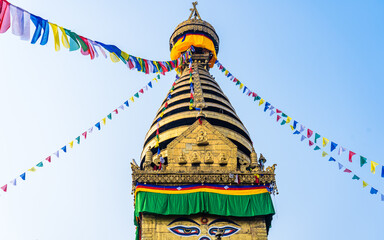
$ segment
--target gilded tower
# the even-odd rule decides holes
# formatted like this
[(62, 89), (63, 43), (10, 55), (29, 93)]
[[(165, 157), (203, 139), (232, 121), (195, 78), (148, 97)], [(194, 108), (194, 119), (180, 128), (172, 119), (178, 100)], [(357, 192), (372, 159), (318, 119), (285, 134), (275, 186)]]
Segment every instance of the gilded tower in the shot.
[(255, 239), (266, 240), (274, 211), (270, 195), (277, 191), (275, 181), (275, 166), (265, 167), (266, 160), (262, 154), (257, 155), (248, 132), (236, 113), (232, 105), (215, 80), (208, 72), (215, 62), (219, 49), (219, 38), (214, 28), (208, 23), (202, 20), (196, 8), (197, 3), (193, 3), (190, 18), (177, 26), (170, 39), (171, 59), (183, 59), (183, 63), (178, 70), (178, 76), (160, 107), (152, 124), (145, 138), (140, 164), (132, 163), (133, 190), (135, 198), (135, 223), (137, 227), (136, 239), (197, 239), (201, 240), (226, 239)]

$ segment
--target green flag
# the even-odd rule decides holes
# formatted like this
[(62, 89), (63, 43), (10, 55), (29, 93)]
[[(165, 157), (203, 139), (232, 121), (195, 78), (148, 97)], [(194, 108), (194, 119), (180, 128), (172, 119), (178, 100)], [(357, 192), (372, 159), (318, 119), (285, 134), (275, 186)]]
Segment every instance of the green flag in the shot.
[(317, 143), (317, 139), (321, 137), (318, 133), (315, 133), (315, 137), (314, 142)]
[(111, 113), (106, 116), (111, 120), (112, 118), (112, 114)]
[(351, 178), (354, 180), (359, 180), (361, 178), (359, 177), (356, 175), (355, 175)]
[(367, 163), (367, 159), (365, 157), (361, 156), (360, 157), (360, 165), (361, 167), (365, 164)]
[(317, 146), (313, 149), (316, 150), (320, 150), (320, 148), (321, 147)]

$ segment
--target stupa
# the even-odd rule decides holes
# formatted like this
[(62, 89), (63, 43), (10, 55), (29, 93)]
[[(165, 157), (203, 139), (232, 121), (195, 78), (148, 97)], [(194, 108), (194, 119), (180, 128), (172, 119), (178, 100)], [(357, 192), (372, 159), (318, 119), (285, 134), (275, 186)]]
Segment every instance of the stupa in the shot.
[(275, 210), (271, 198), (277, 191), (275, 180), (275, 164), (269, 167), (265, 167), (266, 158), (261, 154), (257, 155), (248, 132), (236, 113), (229, 100), (209, 72), (216, 60), (219, 49), (219, 38), (214, 28), (200, 17), (194, 2), (188, 19), (177, 26), (170, 39), (171, 59), (178, 59), (183, 53), (187, 59), (178, 70), (179, 75), (162, 103), (150, 128), (145, 137), (140, 163), (132, 162), (132, 187), (135, 199), (135, 209), (136, 239), (197, 239), (201, 240), (214, 239), (253, 239), (266, 240)]

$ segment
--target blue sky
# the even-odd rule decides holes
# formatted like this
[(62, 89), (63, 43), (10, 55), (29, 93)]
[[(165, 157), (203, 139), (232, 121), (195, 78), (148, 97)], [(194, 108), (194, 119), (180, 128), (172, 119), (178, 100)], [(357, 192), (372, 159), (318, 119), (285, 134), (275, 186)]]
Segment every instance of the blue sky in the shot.
[[(384, 164), (381, 147), (383, 128), (384, 24), (383, 1), (201, 1), (198, 6), (201, 17), (214, 26), (220, 38), (219, 61), (233, 74), (255, 92), (312, 130), (367, 158)], [(134, 230), (130, 163), (132, 158), (139, 159), (144, 137), (176, 75), (172, 72), (164, 77), (127, 110), (120, 113), (99, 132), (92, 133), (88, 139), (34, 173), (27, 174), (27, 180), (0, 197), (0, 239), (14, 240), (114, 239), (133, 239)], [(20, 40), (9, 31), (0, 35), (0, 182), (5, 184), (78, 136), (119, 106), (151, 80), (154, 76), (132, 71), (122, 64), (99, 58), (92, 61), (78, 52), (54, 51), (52, 38), (46, 46), (34, 45)], [(277, 163), (277, 182), (280, 194), (273, 197), (276, 211), (268, 239), (382, 239), (383, 205), (378, 196), (369, 194), (368, 187), (363, 190), (361, 182), (351, 181), (351, 175), (338, 170), (337, 165), (312, 150), (286, 127), (279, 125), (255, 103), (244, 95), (220, 72), (215, 68), (210, 71), (230, 100), (250, 134), (257, 153), (263, 153), (269, 164)], [(133, 55), (155, 60), (169, 60), (169, 38), (175, 27), (189, 16), (190, 1), (72, 1), (59, 2), (39, 0), (31, 1), (19, 0), (12, 3), (88, 38), (115, 45)], [(344, 154), (339, 161), (382, 192), (384, 179), (370, 173), (368, 167), (359, 168), (357, 157), (351, 165)]]

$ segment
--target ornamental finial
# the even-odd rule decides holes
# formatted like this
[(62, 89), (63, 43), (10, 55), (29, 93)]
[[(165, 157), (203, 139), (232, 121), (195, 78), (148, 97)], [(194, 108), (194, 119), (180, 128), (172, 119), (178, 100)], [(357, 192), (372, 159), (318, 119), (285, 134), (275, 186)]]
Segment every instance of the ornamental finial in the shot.
[(197, 0), (196, 2), (192, 2), (193, 8), (190, 8), (191, 13), (188, 19), (189, 21), (192, 17), (192, 15), (194, 15), (194, 19), (198, 19), (201, 20), (201, 18), (196, 8), (197, 3), (198, 4)]

